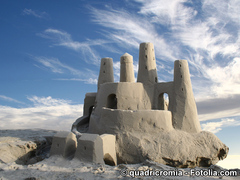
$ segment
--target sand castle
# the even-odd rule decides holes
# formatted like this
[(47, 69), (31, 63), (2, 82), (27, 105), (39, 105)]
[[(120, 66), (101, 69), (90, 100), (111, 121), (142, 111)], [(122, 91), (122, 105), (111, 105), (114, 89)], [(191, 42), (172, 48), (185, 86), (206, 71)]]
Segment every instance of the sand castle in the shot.
[[(120, 78), (120, 82), (114, 82), (113, 65), (113, 60), (110, 58), (102, 58), (101, 63), (98, 81), (98, 91), (95, 93), (87, 93), (84, 100), (84, 111), (83, 116), (76, 120), (72, 126), (72, 131), (80, 139), (86, 133), (98, 136), (105, 134), (115, 135), (116, 139), (116, 145), (112, 145), (116, 153), (117, 158), (112, 164), (121, 163), (137, 163), (142, 162), (148, 159), (161, 163), (177, 167), (209, 166), (226, 157), (229, 149), (212, 133), (201, 131), (201, 127), (198, 118), (196, 105), (192, 89), (188, 64), (186, 60), (176, 60), (174, 64), (174, 78), (172, 82), (158, 82), (158, 77), (156, 67), (156, 62), (153, 43), (141, 43), (139, 53), (139, 67), (138, 71), (137, 82), (135, 82), (133, 67), (133, 57), (127, 53), (121, 56)], [(107, 146), (111, 148), (109, 141), (105, 141), (102, 146)], [(112, 160), (116, 158), (111, 156), (103, 159)], [(165, 100), (164, 93), (168, 94), (169, 100)], [(111, 143), (115, 142), (112, 138)]]

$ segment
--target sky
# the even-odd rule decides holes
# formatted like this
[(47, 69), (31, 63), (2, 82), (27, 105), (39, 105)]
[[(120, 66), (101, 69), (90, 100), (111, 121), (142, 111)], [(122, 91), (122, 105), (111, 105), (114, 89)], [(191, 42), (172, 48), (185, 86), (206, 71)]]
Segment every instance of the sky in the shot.
[(96, 92), (100, 61), (104, 56), (113, 58), (114, 77), (115, 82), (119, 82), (120, 58), (126, 52), (133, 56), (135, 77), (137, 77), (139, 44), (143, 42), (150, 42), (154, 43), (159, 83), (173, 81), (173, 71), (174, 61), (178, 59), (187, 59), (189, 66), (193, 90), (198, 110), (199, 118), (202, 129), (213, 133), (230, 148), (228, 157), (217, 164), (227, 168), (240, 168), (240, 70), (240, 0), (201, 0), (197, 1), (191, 0), (124, 0), (120, 1), (106, 0), (99, 1), (95, 0), (71, 0), (67, 1), (59, 0), (46, 1), (36, 0), (32, 1), (28, 0), (1, 0), (0, 5), (0, 129), (16, 129), (39, 128), (62, 130), (70, 130), (72, 123), (83, 114), (84, 97), (87, 92)]

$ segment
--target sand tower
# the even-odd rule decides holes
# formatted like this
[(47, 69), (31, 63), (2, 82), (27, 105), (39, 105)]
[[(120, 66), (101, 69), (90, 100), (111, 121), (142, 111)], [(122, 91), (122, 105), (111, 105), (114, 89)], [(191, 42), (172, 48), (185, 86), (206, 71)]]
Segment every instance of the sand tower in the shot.
[(133, 66), (133, 58), (130, 54), (126, 53), (121, 57), (120, 64), (121, 62), (120, 71), (120, 82), (135, 82)]
[(185, 60), (176, 60), (174, 64), (174, 95), (173, 102), (174, 106), (172, 112), (173, 120), (173, 124), (174, 128), (183, 130), (187, 132), (200, 132), (201, 130), (200, 124), (198, 118), (197, 109), (192, 89), (188, 64), (189, 63)]
[(155, 58), (154, 47), (152, 43), (142, 43), (140, 44), (139, 55), (139, 68), (138, 73), (137, 82), (142, 82), (143, 84), (156, 83), (158, 82), (156, 66), (156, 62)]
[(104, 83), (109, 82), (114, 82), (113, 67), (113, 62), (112, 58), (111, 58), (105, 57), (107, 58), (102, 58), (101, 60), (101, 64), (99, 73), (98, 84), (98, 88), (99, 90), (99, 86)]

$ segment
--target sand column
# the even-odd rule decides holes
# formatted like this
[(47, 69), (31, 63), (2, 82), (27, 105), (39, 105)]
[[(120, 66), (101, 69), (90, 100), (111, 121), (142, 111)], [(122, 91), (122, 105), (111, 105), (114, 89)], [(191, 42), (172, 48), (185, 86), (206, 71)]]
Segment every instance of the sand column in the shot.
[(120, 70), (120, 82), (135, 82), (133, 66), (133, 58), (130, 54), (126, 53), (122, 56), (121, 55), (121, 59), (120, 61), (121, 65)]
[(200, 124), (198, 118), (197, 109), (192, 89), (188, 64), (189, 63), (185, 60), (176, 60), (174, 64), (174, 91), (173, 104), (173, 109), (172, 113), (173, 119), (173, 124), (174, 128), (182, 130), (193, 133), (196, 132), (200, 132), (201, 130)]
[(109, 57), (105, 58), (102, 58), (101, 60), (101, 64), (98, 80), (98, 90), (100, 86), (100, 85), (107, 82), (114, 82), (113, 67), (113, 62), (112, 58), (108, 58)]
[(158, 82), (156, 66), (156, 62), (155, 58), (154, 47), (152, 43), (142, 43), (140, 44), (139, 57), (139, 68), (138, 73), (137, 82), (141, 82), (145, 84), (153, 83), (157, 83)]

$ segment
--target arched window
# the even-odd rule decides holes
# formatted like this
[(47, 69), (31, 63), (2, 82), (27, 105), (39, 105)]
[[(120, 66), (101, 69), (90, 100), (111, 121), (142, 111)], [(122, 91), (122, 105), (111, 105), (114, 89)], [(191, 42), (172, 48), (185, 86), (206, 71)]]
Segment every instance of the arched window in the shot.
[(115, 94), (111, 94), (108, 96), (107, 103), (107, 108), (116, 109), (117, 109), (117, 99)]
[(116, 165), (113, 159), (109, 153), (108, 153), (104, 155), (104, 160), (105, 164), (112, 166), (115, 166)]
[(169, 98), (167, 93), (161, 93), (158, 98), (158, 109), (161, 110), (168, 110), (169, 104)]

